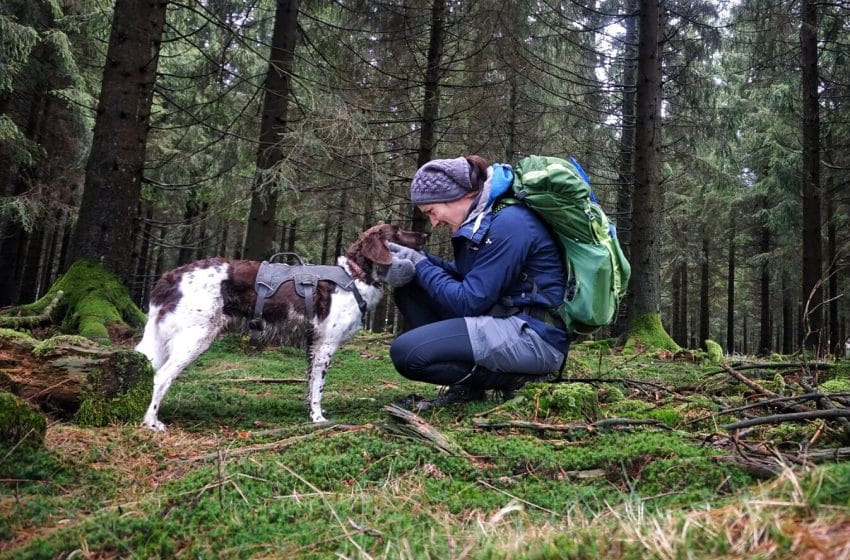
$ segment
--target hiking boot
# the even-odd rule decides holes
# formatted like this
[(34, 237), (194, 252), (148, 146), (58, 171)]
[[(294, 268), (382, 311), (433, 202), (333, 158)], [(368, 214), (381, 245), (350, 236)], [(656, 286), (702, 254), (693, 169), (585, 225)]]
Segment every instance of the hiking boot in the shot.
[(431, 400), (420, 401), (414, 404), (414, 409), (417, 413), (451, 404), (464, 404), (469, 402), (486, 400), (486, 392), (482, 389), (477, 389), (464, 385), (452, 385), (448, 390)]
[(397, 399), (393, 401), (393, 404), (405, 408), (409, 408), (413, 407), (422, 402), (426, 400), (425, 397), (415, 393), (410, 394), (405, 396)]
[(516, 396), (517, 391), (527, 383), (536, 383), (545, 382), (548, 378), (548, 374), (542, 375), (530, 375), (516, 376), (515, 380), (504, 387), (497, 390), (503, 402), (510, 400)]

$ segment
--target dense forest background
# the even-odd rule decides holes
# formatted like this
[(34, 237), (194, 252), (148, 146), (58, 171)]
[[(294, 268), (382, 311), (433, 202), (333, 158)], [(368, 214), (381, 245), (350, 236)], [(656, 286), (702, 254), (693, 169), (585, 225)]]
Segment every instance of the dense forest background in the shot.
[[(0, 307), (34, 301), (78, 258), (96, 259), (121, 278), (142, 307), (157, 276), (175, 265), (206, 257), (263, 258), (278, 250), (298, 251), (309, 263), (331, 263), (360, 231), (382, 220), (421, 229), (426, 226), (407, 201), (408, 184), (417, 167), (429, 159), (475, 153), (510, 164), (529, 154), (575, 156), (588, 172), (602, 204), (614, 221), (634, 267), (630, 295), (611, 334), (619, 334), (641, 313), (658, 313), (675, 342), (693, 349), (714, 338), (730, 353), (792, 353), (806, 346), (821, 353), (842, 351), (850, 320), (847, 229), (850, 198), (850, 2), (651, 0), (581, 2), (464, 0), (398, 1), (201, 0), (0, 0)], [(395, 311), (390, 303), (372, 313), (372, 329), (393, 328)], [(429, 249), (446, 253), (448, 237), (435, 234)]]

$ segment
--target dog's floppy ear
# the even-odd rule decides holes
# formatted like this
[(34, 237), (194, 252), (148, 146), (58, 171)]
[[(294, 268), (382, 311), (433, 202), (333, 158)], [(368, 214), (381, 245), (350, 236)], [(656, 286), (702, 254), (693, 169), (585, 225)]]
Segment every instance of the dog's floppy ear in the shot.
[(361, 254), (372, 262), (388, 266), (392, 264), (392, 255), (382, 239), (378, 236), (374, 235), (369, 235), (364, 240), (361, 249)]

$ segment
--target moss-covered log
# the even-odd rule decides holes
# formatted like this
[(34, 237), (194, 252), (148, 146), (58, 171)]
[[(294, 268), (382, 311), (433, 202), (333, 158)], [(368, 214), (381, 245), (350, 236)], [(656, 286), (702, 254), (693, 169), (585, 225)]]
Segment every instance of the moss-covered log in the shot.
[(124, 338), (123, 334), (139, 328), (145, 323), (145, 316), (133, 303), (126, 289), (115, 275), (107, 271), (98, 263), (85, 260), (75, 262), (41, 299), (33, 303), (14, 308), (0, 318), (0, 326), (25, 326), (28, 322), (24, 317), (37, 317), (40, 323), (46, 315), (66, 333), (75, 333), (107, 345), (113, 338)]
[(9, 392), (53, 415), (74, 420), (84, 425), (104, 425), (116, 422), (139, 422), (152, 392), (153, 372), (149, 362), (142, 354), (124, 349), (102, 346), (80, 336), (61, 336), (39, 341), (14, 331), (0, 330), (0, 390)]

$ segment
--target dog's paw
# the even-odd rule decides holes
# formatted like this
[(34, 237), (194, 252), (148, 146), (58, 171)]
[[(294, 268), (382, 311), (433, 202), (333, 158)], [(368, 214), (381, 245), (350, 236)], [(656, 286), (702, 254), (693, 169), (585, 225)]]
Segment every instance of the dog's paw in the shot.
[(141, 426), (160, 433), (165, 432), (166, 428), (165, 424), (160, 421), (156, 420), (144, 420)]

